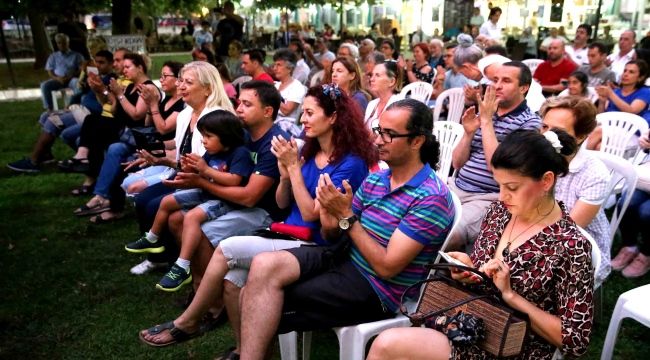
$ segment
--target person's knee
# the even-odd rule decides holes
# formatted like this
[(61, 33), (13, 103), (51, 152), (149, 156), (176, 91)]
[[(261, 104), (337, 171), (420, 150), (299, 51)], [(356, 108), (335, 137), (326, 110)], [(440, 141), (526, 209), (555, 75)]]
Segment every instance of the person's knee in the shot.
[[(177, 203), (173, 195), (166, 195), (168, 196), (164, 196), (160, 204), (160, 208), (163, 210), (167, 211), (171, 211), (175, 208)], [(170, 218), (170, 223), (171, 221), (171, 216)], [(182, 217), (180, 220), (182, 221)]]
[(393, 348), (395, 343), (400, 341), (399, 337), (393, 329), (389, 329), (380, 333), (378, 337), (373, 341), (370, 353), (369, 354), (368, 359), (376, 360), (377, 359), (387, 359), (391, 349)]
[(248, 283), (254, 283), (257, 281), (263, 281), (269, 278), (269, 274), (273, 274), (273, 278), (279, 278), (280, 276), (285, 270), (283, 266), (282, 256), (284, 252), (280, 251), (278, 252), (266, 252), (258, 254), (253, 258), (250, 269)]
[(143, 180), (139, 180), (127, 186), (126, 192), (129, 194), (134, 194), (139, 193), (145, 190), (148, 186), (148, 184)]
[(205, 214), (200, 208), (196, 207), (195, 208), (186, 213), (184, 219), (184, 226), (189, 225), (194, 225), (202, 223), (205, 219)]

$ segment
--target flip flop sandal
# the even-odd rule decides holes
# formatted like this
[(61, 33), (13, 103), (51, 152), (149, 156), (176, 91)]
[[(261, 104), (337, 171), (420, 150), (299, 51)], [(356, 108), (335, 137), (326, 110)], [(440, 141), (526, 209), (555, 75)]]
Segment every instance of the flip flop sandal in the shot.
[(215, 360), (239, 360), (240, 358), (240, 354), (234, 352), (234, 350), (237, 348), (233, 347), (230, 347), (224, 354), (214, 359)]
[(153, 342), (145, 338), (143, 333), (140, 331), (139, 337), (141, 341), (150, 346), (157, 347), (165, 347), (171, 345), (181, 343), (190, 340), (199, 336), (203, 335), (200, 331), (196, 331), (192, 333), (188, 333), (174, 326), (172, 320), (170, 322), (160, 325), (154, 327), (147, 330), (150, 335), (156, 335), (168, 329), (170, 336), (171, 334), (172, 339), (166, 342), (160, 343)]
[(214, 316), (213, 314), (209, 312), (205, 314), (202, 320), (202, 323), (200, 327), (201, 332), (205, 333), (216, 329), (221, 325), (226, 323), (228, 318), (225, 308), (223, 308), (218, 315)]
[(109, 218), (105, 218), (101, 216), (106, 212), (93, 216), (89, 219), (90, 223), (91, 223), (95, 225), (107, 224), (112, 223), (121, 219), (125, 216), (124, 215), (123, 213), (113, 215), (113, 216)]
[(85, 216), (97, 214), (110, 210), (110, 202), (106, 201), (102, 201), (91, 207), (84, 205), (80, 207), (73, 211), (74, 215), (79, 216)]
[(70, 194), (74, 196), (79, 196), (88, 195), (92, 194), (92, 193), (94, 189), (94, 184), (90, 185), (82, 185), (71, 190)]
[(63, 160), (58, 163), (58, 167), (63, 171), (68, 172), (83, 173), (89, 171), (89, 164), (87, 159), (81, 159), (71, 158), (69, 159)]

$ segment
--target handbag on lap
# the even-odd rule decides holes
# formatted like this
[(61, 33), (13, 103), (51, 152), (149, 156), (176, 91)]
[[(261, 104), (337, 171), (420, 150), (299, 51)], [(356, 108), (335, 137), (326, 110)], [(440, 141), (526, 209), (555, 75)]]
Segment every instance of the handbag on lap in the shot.
[[(529, 326), (528, 316), (511, 308), (502, 301), (500, 292), (489, 277), (473, 268), (449, 264), (429, 264), (429, 268), (436, 271), (432, 277), (412, 285), (403, 292), (400, 310), (415, 326), (440, 321), (438, 317), (443, 315), (448, 318), (459, 317), (459, 310), (464, 316), (470, 315), (471, 324), (477, 323), (473, 318), (481, 319), (484, 330), (483, 334), (476, 334), (475, 344), (482, 349), (498, 357), (516, 356), (522, 351)], [(468, 271), (479, 276), (482, 281), (478, 284), (464, 284), (441, 272), (455, 268)], [(414, 289), (420, 287), (424, 285), (419, 302), (414, 313), (409, 314), (405, 305), (405, 297)]]

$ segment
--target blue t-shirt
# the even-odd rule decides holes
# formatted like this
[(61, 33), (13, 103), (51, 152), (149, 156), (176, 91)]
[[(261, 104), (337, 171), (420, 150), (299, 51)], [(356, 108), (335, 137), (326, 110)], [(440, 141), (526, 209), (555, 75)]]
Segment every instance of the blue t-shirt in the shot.
[(365, 114), (366, 109), (368, 105), (368, 100), (364, 93), (361, 91), (356, 91), (351, 97), (359, 106), (362, 115)]
[(273, 186), (265, 193), (256, 206), (267, 211), (274, 221), (280, 221), (286, 216), (286, 212), (279, 208), (275, 199), (275, 194), (280, 176), (279, 170), (277, 164), (277, 158), (271, 153), (271, 141), (274, 136), (279, 135), (289, 140), (289, 135), (284, 131), (274, 124), (259, 140), (252, 141), (248, 132), (246, 132), (246, 146), (250, 152), (250, 155), (254, 165), (252, 174), (256, 174), (269, 177), (274, 180)]
[[(642, 117), (650, 124), (650, 111), (648, 110), (650, 103), (650, 88), (643, 86), (627, 96), (623, 96), (620, 88), (614, 90), (615, 94), (627, 103), (630, 104), (637, 99), (644, 101), (646, 105), (642, 111), (636, 114)], [(609, 101), (606, 111), (622, 111), (611, 101)]]
[[(305, 185), (308, 190), (310, 195), (315, 199), (319, 176), (326, 173), (329, 175), (335, 187), (342, 189), (342, 181), (347, 179), (353, 191), (356, 191), (368, 174), (368, 165), (360, 157), (350, 154), (346, 154), (337, 164), (329, 164), (321, 169), (318, 168), (313, 158), (306, 162), (301, 169)], [(313, 229), (313, 240), (316, 244), (323, 245), (327, 244), (320, 234), (320, 221), (304, 221), (297, 204), (294, 200), (291, 206), (291, 212), (285, 221), (286, 224), (295, 225), (306, 226)]]
[(253, 171), (254, 165), (249, 150), (244, 146), (240, 146), (232, 150), (215, 154), (210, 154), (206, 152), (203, 156), (203, 158), (210, 167), (217, 170), (222, 171), (241, 176), (243, 177), (242, 185), (245, 185), (249, 177)]

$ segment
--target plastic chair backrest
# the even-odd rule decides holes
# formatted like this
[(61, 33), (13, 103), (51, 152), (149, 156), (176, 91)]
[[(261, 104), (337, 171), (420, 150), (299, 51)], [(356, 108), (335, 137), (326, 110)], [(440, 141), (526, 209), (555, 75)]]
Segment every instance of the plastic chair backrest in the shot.
[(243, 75), (233, 80), (231, 84), (237, 89), (239, 89), (239, 86), (244, 83), (252, 80), (252, 77), (247, 75)]
[(544, 62), (544, 60), (538, 59), (527, 59), (522, 61), (530, 70), (531, 71), (531, 75), (534, 75), (536, 69), (540, 64)]
[[(641, 149), (634, 142), (638, 132), (641, 134), (646, 134), (648, 130), (648, 124), (645, 119), (635, 114), (624, 112), (607, 112), (598, 114), (596, 118), (602, 129), (602, 139), (600, 147), (601, 152), (609, 153), (627, 159), (633, 159)], [(625, 153), (629, 149), (634, 149), (629, 153)]]
[(440, 154), (437, 173), (439, 178), (444, 182), (447, 183), (452, 163), (452, 156), (455, 148), (461, 140), (464, 132), (464, 129), (462, 125), (454, 122), (446, 121), (434, 121), (433, 128), (433, 133), (440, 145)]
[(407, 85), (400, 93), (405, 99), (410, 92), (410, 98), (420, 101), (426, 105), (430, 98), (433, 91), (433, 86), (429, 83), (418, 81)]
[(632, 163), (620, 157), (600, 151), (592, 151), (592, 153), (602, 161), (612, 173), (609, 188), (610, 195), (618, 189), (628, 189), (622, 193), (624, 194), (620, 202), (621, 206), (615, 205), (610, 221), (610, 235), (611, 233), (610, 245), (612, 243), (623, 216), (629, 204), (638, 180), (638, 176)]
[(453, 88), (444, 91), (437, 97), (434, 112), (434, 121), (438, 121), (445, 104), (447, 98), (448, 99), (447, 104), (448, 110), (447, 117), (447, 121), (458, 123), (459, 124), (463, 113), (465, 98), (463, 88)]

